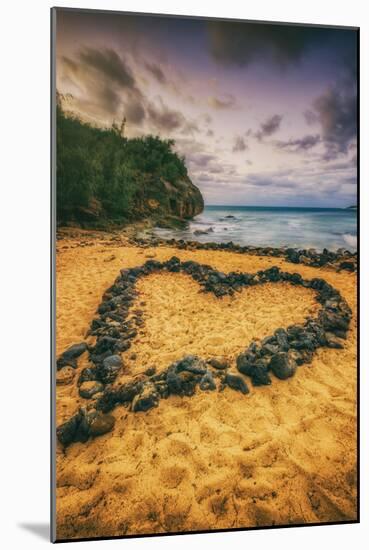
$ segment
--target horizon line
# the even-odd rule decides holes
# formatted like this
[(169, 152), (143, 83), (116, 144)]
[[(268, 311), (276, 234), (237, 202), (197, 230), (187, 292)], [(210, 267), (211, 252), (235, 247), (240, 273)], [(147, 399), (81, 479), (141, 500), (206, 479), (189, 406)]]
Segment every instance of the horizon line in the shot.
[(238, 208), (236, 207), (257, 208), (298, 208), (305, 209), (303, 208), (322, 209), (340, 209), (344, 210), (351, 209), (357, 209), (357, 205), (343, 206), (302, 206), (280, 205), (247, 205), (241, 204), (237, 205), (231, 204), (215, 204), (205, 203), (204, 206), (221, 207), (231, 207)]

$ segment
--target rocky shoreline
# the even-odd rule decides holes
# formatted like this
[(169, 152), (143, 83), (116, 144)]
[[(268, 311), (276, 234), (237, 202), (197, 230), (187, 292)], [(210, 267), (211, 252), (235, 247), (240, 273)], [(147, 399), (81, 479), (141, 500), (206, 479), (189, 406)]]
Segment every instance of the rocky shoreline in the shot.
[(72, 236), (85, 236), (84, 242), (78, 242), (77, 246), (90, 246), (97, 237), (104, 236), (104, 242), (113, 246), (130, 246), (142, 248), (168, 247), (181, 250), (190, 250), (223, 251), (254, 256), (281, 258), (292, 264), (301, 264), (312, 267), (329, 269), (335, 271), (357, 272), (358, 266), (358, 254), (343, 248), (333, 251), (324, 248), (322, 253), (313, 248), (307, 249), (302, 249), (283, 247), (270, 247), (243, 246), (232, 242), (221, 243), (211, 242), (202, 243), (197, 241), (178, 239), (164, 239), (153, 234), (153, 224), (148, 220), (129, 225), (119, 231), (111, 232), (99, 232), (77, 228), (58, 228), (57, 240)]
[[(115, 419), (109, 413), (118, 405), (129, 406), (133, 412), (146, 411), (158, 405), (161, 398), (166, 398), (171, 395), (192, 396), (198, 387), (204, 391), (223, 390), (226, 386), (245, 394), (249, 392), (245, 377), (249, 377), (253, 386), (268, 385), (272, 382), (271, 374), (280, 379), (286, 379), (294, 375), (299, 365), (311, 362), (314, 353), (319, 347), (342, 348), (349, 326), (352, 314), (349, 306), (338, 290), (321, 278), (305, 279), (298, 273), (283, 272), (277, 266), (255, 273), (243, 273), (233, 272), (226, 274), (194, 261), (181, 261), (175, 256), (164, 262), (150, 260), (141, 266), (122, 270), (112, 286), (106, 291), (98, 308), (98, 316), (91, 323), (90, 334), (96, 337), (96, 345), (90, 346), (83, 342), (70, 347), (60, 355), (57, 362), (58, 377), (68, 377), (68, 371), (77, 368), (79, 356), (88, 350), (91, 366), (83, 369), (77, 382), (80, 396), (89, 400), (88, 404), (57, 428), (57, 436), (63, 447), (78, 441), (82, 442), (113, 430)], [(273, 334), (259, 342), (253, 342), (236, 358), (237, 372), (232, 370), (228, 362), (191, 356), (187, 356), (173, 363), (159, 373), (151, 368), (141, 377), (123, 385), (111, 386), (124, 366), (120, 354), (128, 350), (137, 333), (137, 327), (144, 325), (143, 312), (138, 309), (130, 311), (137, 294), (135, 287), (138, 278), (162, 271), (187, 274), (197, 281), (203, 292), (211, 292), (218, 298), (240, 292), (243, 287), (271, 283), (283, 282), (312, 289), (316, 292), (316, 301), (322, 306), (316, 318), (308, 317), (304, 324), (277, 329)], [(356, 255), (345, 252), (316, 254), (292, 256), (291, 249), (256, 249), (252, 247), (240, 247), (231, 243), (219, 245), (157, 240), (155, 245), (150, 240), (150, 246), (170, 246), (228, 250), (235, 252), (281, 257), (289, 254), (291, 263), (302, 263), (300, 257), (310, 257), (312, 265), (327, 260), (327, 263), (337, 262), (337, 269), (350, 269), (341, 266), (345, 261), (356, 265)], [(147, 247), (147, 239), (134, 239), (135, 246)], [(134, 314), (132, 318), (127, 319), (130, 313)]]
[(193, 241), (177, 240), (173, 238), (168, 240), (152, 236), (148, 238), (136, 237), (128, 239), (131, 245), (145, 247), (167, 246), (183, 250), (191, 250), (228, 251), (234, 253), (284, 258), (287, 261), (294, 264), (303, 264), (309, 266), (318, 268), (323, 267), (338, 271), (345, 270), (349, 272), (357, 272), (357, 252), (351, 252), (343, 248), (339, 249), (336, 252), (325, 249), (320, 253), (315, 249), (301, 249), (282, 247), (266, 247), (244, 246), (236, 244), (231, 241), (226, 243), (217, 243), (213, 242), (201, 243), (197, 241)]

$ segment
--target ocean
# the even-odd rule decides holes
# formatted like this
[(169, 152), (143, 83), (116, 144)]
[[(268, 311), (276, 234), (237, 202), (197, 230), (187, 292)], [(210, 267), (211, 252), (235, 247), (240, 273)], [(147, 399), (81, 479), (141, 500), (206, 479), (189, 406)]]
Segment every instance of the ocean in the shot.
[(185, 229), (169, 229), (157, 228), (155, 232), (158, 236), (167, 239), (173, 238), (203, 242), (215, 242), (219, 243), (232, 241), (236, 244), (256, 246), (289, 247), (302, 249), (309, 248), (316, 248), (319, 252), (324, 248), (334, 251), (342, 247), (351, 251), (357, 251), (357, 211), (352, 209), (326, 208), (263, 207), (240, 206), (206, 206), (203, 212), (190, 221)]

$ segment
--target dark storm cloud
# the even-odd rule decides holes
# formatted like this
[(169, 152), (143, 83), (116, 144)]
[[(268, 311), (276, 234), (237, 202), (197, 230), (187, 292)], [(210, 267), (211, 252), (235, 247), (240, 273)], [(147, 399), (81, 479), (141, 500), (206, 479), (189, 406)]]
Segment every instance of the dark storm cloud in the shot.
[(164, 85), (167, 83), (167, 79), (162, 69), (158, 64), (154, 63), (150, 63), (146, 62), (145, 66), (148, 71), (159, 83)]
[(268, 137), (272, 135), (279, 130), (283, 116), (276, 114), (267, 119), (264, 123), (262, 123), (259, 130), (254, 134), (260, 142), (264, 137)]
[(74, 85), (82, 91), (78, 100), (79, 107), (90, 111), (93, 105), (101, 113), (105, 113), (109, 115), (116, 115), (124, 106), (126, 119), (133, 123), (141, 122), (145, 118), (144, 97), (137, 85), (131, 69), (125, 59), (112, 49), (99, 50), (85, 47), (79, 51), (74, 59), (65, 56), (61, 58), (64, 74)]
[[(160, 97), (156, 103), (148, 99), (138, 86), (132, 70), (127, 61), (115, 51), (111, 49), (97, 50), (90, 48), (84, 48), (79, 51), (74, 59), (63, 57), (62, 60), (66, 75), (79, 88), (83, 91), (82, 96), (78, 101), (79, 108), (88, 112), (95, 110), (110, 116), (126, 116), (127, 122), (135, 126), (142, 124), (145, 119), (154, 130), (166, 132), (180, 131), (184, 134), (191, 135), (200, 131), (196, 121), (187, 120), (180, 111), (169, 108)], [(156, 72), (157, 77), (163, 81), (159, 72), (160, 67), (156, 65), (150, 65), (151, 72)]]
[(159, 108), (151, 102), (147, 107), (147, 111), (149, 119), (157, 129), (167, 131), (172, 131), (178, 129), (186, 123), (185, 118), (181, 112), (171, 109), (164, 105), (164, 104), (161, 100)]
[(252, 23), (211, 21), (207, 24), (209, 43), (209, 49), (212, 56), (219, 64), (228, 65), (246, 66), (255, 61), (268, 61), (282, 68), (299, 62), (304, 55), (310, 50), (327, 45), (333, 46), (343, 52), (354, 47), (356, 39), (352, 30), (323, 29), (325, 28), (291, 25), (265, 24)]
[(357, 136), (357, 101), (356, 88), (355, 84), (349, 83), (338, 83), (335, 86), (330, 88), (323, 94), (316, 99), (313, 104), (313, 108), (315, 112), (322, 131), (322, 137), (324, 141), (326, 149), (325, 159), (328, 160), (336, 158), (341, 154), (347, 154), (353, 142)]
[(235, 141), (232, 150), (234, 152), (242, 152), (247, 150), (248, 148), (248, 146), (242, 136), (237, 136), (235, 139)]
[(146, 114), (145, 109), (143, 105), (140, 100), (134, 97), (130, 97), (123, 103), (124, 109), (124, 114), (127, 119), (127, 121), (133, 124), (138, 124), (142, 123), (145, 118)]
[(278, 149), (284, 150), (290, 152), (302, 152), (306, 151), (310, 149), (316, 145), (321, 141), (319, 134), (314, 135), (305, 135), (304, 137), (297, 139), (291, 139), (287, 141), (277, 141), (275, 144)]
[(192, 120), (188, 120), (183, 114), (183, 113), (177, 110), (169, 108), (163, 101), (161, 97), (159, 97), (159, 105), (147, 101), (146, 111), (149, 123), (155, 128), (160, 131), (168, 132), (179, 131), (185, 135), (192, 135), (201, 132), (196, 122)]
[(109, 81), (116, 83), (119, 87), (132, 89), (135, 88), (135, 81), (130, 69), (124, 60), (112, 49), (99, 50), (91, 48), (84, 48), (79, 54), (79, 59), (83, 64), (96, 70), (106, 77)]

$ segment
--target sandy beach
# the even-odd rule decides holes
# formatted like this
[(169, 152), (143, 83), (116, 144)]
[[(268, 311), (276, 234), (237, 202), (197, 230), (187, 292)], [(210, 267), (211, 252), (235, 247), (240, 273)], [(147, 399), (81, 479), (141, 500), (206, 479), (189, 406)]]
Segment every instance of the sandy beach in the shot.
[[(341, 292), (354, 312), (344, 349), (318, 349), (311, 364), (300, 366), (293, 377), (283, 382), (273, 377), (272, 386), (250, 387), (250, 394), (244, 395), (227, 387), (223, 392), (198, 392), (191, 398), (172, 396), (146, 413), (133, 413), (120, 405), (112, 412), (117, 422), (112, 432), (84, 443), (76, 443), (65, 449), (57, 445), (57, 539), (110, 536), (356, 520), (356, 273), (292, 264), (281, 258), (262, 257), (223, 251), (197, 250), (178, 250), (171, 247), (141, 248), (103, 233), (92, 236), (82, 233), (73, 238), (66, 233), (57, 243), (57, 355), (69, 346), (82, 341), (92, 341), (87, 332), (103, 295), (123, 268), (139, 266), (149, 259), (166, 260), (175, 255), (182, 260), (195, 260), (225, 272), (238, 271), (251, 273), (274, 266), (307, 278), (322, 277)], [(205, 358), (226, 358), (233, 364), (237, 355), (255, 338), (261, 339), (280, 327), (302, 322), (319, 309), (311, 289), (279, 283), (247, 288), (233, 296), (217, 298), (212, 294), (201, 293), (198, 284), (186, 274), (156, 273), (141, 279), (137, 286), (139, 294), (134, 307), (143, 311), (144, 324), (133, 341), (131, 348), (122, 354), (124, 369), (114, 384), (126, 382), (153, 366), (160, 370), (187, 354), (197, 354)], [(85, 352), (79, 360), (74, 379), (57, 387), (57, 425), (61, 424), (87, 402), (78, 395), (76, 382), (79, 372), (89, 363)]]

